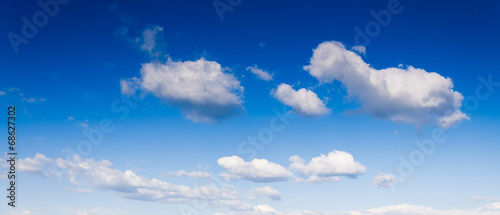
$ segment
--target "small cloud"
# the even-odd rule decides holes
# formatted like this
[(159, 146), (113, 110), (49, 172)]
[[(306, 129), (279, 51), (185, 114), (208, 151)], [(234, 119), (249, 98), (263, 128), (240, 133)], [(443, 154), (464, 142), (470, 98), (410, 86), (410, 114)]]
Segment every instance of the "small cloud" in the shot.
[(356, 46), (352, 47), (352, 49), (353, 50), (361, 54), (366, 54), (366, 47), (362, 46)]
[(389, 174), (386, 174), (380, 173), (373, 178), (374, 179), (373, 184), (377, 186), (375, 187), (382, 188), (391, 188), (396, 180), (394, 176)]
[(140, 80), (136, 77), (132, 77), (134, 78), (129, 78), (120, 80), (121, 94), (129, 96), (133, 95), (139, 89), (140, 85)]
[(82, 122), (77, 122), (77, 125), (78, 127), (88, 129), (89, 127), (88, 120), (86, 119)]
[(33, 97), (29, 98), (22, 98), (22, 101), (29, 103), (42, 103), (46, 101), (44, 98), (38, 98)]
[(398, 63), (398, 68), (402, 68), (403, 66), (404, 65), (400, 63), (399, 65)]
[(71, 121), (75, 119), (74, 117), (70, 116), (67, 118), (67, 121)]
[(0, 96), (6, 95), (7, 94), (3, 91), (0, 91)]
[(169, 172), (169, 176), (170, 175), (174, 177), (182, 177), (197, 178), (208, 179), (212, 179), (212, 177), (209, 173), (205, 172), (198, 171), (188, 172), (184, 171), (186, 170), (179, 170), (181, 171), (173, 172)]
[(393, 131), (393, 134), (396, 135), (399, 133), (397, 131)]
[(323, 101), (318, 98), (317, 94), (312, 91), (308, 89), (302, 88), (296, 91), (290, 85), (282, 83), (278, 87), (278, 88), (272, 91), (271, 94), (272, 96), (282, 103), (293, 108), (294, 113), (302, 116), (311, 117), (316, 117), (328, 114), (331, 111), (325, 105)]
[(268, 186), (264, 186), (266, 187), (262, 187), (252, 188), (250, 194), (249, 198), (250, 200), (254, 200), (263, 196), (267, 196), (271, 199), (277, 201), (281, 200), (282, 198), (282, 196), (280, 192), (279, 191)]
[(249, 71), (250, 71), (258, 77), (259, 79), (267, 81), (273, 80), (273, 75), (263, 70), (258, 68), (256, 64), (255, 66), (251, 67), (247, 67), (246, 70)]
[(259, 47), (262, 48), (263, 48), (267, 45), (263, 42), (261, 42), (260, 44), (259, 42)]

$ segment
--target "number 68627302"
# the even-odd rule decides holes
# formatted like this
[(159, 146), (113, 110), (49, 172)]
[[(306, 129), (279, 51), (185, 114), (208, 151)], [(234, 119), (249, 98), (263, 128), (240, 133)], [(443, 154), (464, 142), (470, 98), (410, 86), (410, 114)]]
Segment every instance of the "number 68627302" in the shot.
[(15, 123), (15, 106), (9, 106), (8, 109), (8, 130), (9, 138), (8, 136), (9, 144), (10, 145), (15, 145), (15, 128), (16, 130)]

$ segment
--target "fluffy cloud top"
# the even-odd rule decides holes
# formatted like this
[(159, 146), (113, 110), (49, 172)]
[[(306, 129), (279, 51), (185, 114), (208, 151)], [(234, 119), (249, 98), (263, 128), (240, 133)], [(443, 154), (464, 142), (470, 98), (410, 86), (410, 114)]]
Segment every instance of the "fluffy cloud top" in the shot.
[(252, 188), (250, 194), (249, 199), (256, 199), (262, 196), (267, 196), (269, 197), (273, 200), (281, 200), (282, 196), (280, 192), (279, 191), (268, 186), (264, 186), (266, 187), (262, 187)]
[(341, 82), (346, 89), (349, 97), (358, 99), (361, 104), (361, 112), (370, 114), (374, 117), (404, 123), (411, 123), (417, 126), (437, 120), (441, 127), (446, 128), (468, 117), (460, 111), (463, 98), (462, 94), (453, 90), (453, 83), (450, 78), (446, 78), (434, 72), (430, 72), (410, 66), (406, 69), (400, 68), (389, 68), (378, 70), (365, 63), (359, 55), (346, 49), (340, 42), (323, 42), (315, 49), (309, 65), (303, 68), (322, 83), (330, 83), (336, 80)]
[(233, 74), (225, 72), (221, 65), (214, 61), (208, 61), (202, 58), (196, 61), (175, 61), (169, 60), (164, 63), (153, 62), (142, 64), (141, 77), (138, 79), (130, 79), (122, 80), (121, 85), (122, 94), (130, 94), (135, 92), (135, 86), (139, 85), (142, 90), (149, 92), (171, 105), (178, 107), (186, 118), (199, 122), (211, 123), (221, 121), (229, 117), (237, 115), (243, 109), (241, 97), (243, 92), (243, 88)]
[(296, 155), (291, 157), (289, 159), (292, 163), (289, 168), (298, 172), (304, 176), (315, 176), (322, 177), (341, 176), (341, 175), (353, 177), (365, 173), (366, 167), (362, 165), (358, 162), (354, 160), (353, 156), (347, 152), (334, 150), (326, 155), (321, 154), (321, 155), (317, 157), (313, 157), (307, 164), (305, 160)]
[(273, 80), (272, 75), (267, 72), (263, 70), (258, 68), (256, 64), (255, 66), (251, 67), (247, 67), (246, 69), (247, 71), (251, 71), (254, 74), (259, 78), (263, 80), (268, 81)]
[[(218, 160), (218, 164), (224, 168), (227, 173), (219, 174), (223, 179), (228, 180), (232, 178), (238, 178), (255, 182), (270, 182), (290, 180), (296, 183), (316, 183), (332, 181), (340, 181), (339, 176), (346, 176), (354, 178), (358, 175), (365, 173), (366, 168), (354, 159), (352, 155), (346, 152), (336, 150), (331, 152), (326, 156), (322, 154), (320, 156), (312, 158), (307, 164), (304, 159), (296, 155), (289, 158), (291, 163), (288, 169), (279, 164), (273, 163), (265, 159), (254, 159), (250, 162), (246, 162), (241, 158), (237, 156), (223, 157)], [(298, 172), (299, 176), (294, 175), (290, 170)]]
[(373, 180), (374, 180), (373, 183), (375, 185), (378, 187), (383, 188), (391, 188), (393, 185), (395, 181), (395, 177), (393, 175), (380, 173), (374, 177)]
[(279, 87), (271, 92), (272, 96), (277, 99), (282, 103), (288, 106), (292, 107), (294, 112), (299, 115), (312, 117), (317, 116), (325, 115), (330, 111), (325, 105), (322, 100), (318, 98), (317, 94), (310, 90), (303, 88), (296, 91), (289, 85), (283, 83), (278, 86)]
[(218, 164), (224, 168), (231, 175), (226, 175), (226, 177), (233, 178), (240, 178), (251, 181), (258, 182), (263, 182), (284, 181), (289, 179), (293, 174), (288, 170), (284, 167), (278, 164), (270, 162), (265, 159), (254, 159), (250, 162), (246, 162), (241, 158), (237, 156), (233, 156), (229, 157), (223, 157), (218, 159)]

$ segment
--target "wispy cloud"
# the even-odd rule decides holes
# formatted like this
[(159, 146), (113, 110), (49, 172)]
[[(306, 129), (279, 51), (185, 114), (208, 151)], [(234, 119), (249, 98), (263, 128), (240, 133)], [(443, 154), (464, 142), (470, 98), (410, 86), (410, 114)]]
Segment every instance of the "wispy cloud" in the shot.
[(259, 79), (266, 81), (270, 81), (273, 80), (273, 75), (263, 70), (258, 68), (257, 65), (252, 66), (254, 67), (247, 67), (246, 70), (251, 72), (256, 75)]

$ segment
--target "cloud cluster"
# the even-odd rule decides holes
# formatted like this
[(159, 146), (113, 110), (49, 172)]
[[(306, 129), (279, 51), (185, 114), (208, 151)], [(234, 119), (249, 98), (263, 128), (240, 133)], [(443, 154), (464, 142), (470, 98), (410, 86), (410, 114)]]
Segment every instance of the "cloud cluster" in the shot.
[(140, 87), (143, 91), (151, 93), (169, 104), (179, 108), (185, 117), (195, 122), (212, 123), (222, 121), (232, 116), (238, 115), (243, 109), (241, 96), (244, 90), (239, 81), (231, 73), (227, 73), (221, 65), (214, 61), (208, 61), (203, 58), (196, 61), (173, 61), (169, 59), (166, 63), (152, 62), (143, 64), (141, 70), (141, 77), (122, 80), (121, 85), (121, 89), (122, 93), (128, 95), (132, 94)]
[(256, 64), (255, 66), (251, 67), (247, 67), (246, 69), (247, 71), (251, 71), (254, 74), (260, 79), (265, 81), (269, 81), (273, 80), (273, 78), (271, 74), (263, 70), (258, 68)]
[(349, 98), (357, 98), (361, 104), (360, 113), (367, 113), (376, 118), (389, 120), (402, 123), (410, 123), (418, 126), (428, 123), (436, 122), (445, 129), (462, 120), (469, 118), (460, 111), (463, 98), (462, 94), (453, 90), (453, 83), (450, 78), (446, 78), (434, 72), (430, 72), (409, 66), (405, 69), (401, 68), (387, 68), (378, 70), (370, 66), (357, 53), (347, 50), (340, 42), (323, 42), (313, 51), (313, 55), (310, 60), (310, 65), (304, 66), (306, 71), (322, 83), (331, 83), (335, 80), (340, 81), (346, 89)]
[[(227, 180), (235, 178), (256, 182), (270, 182), (291, 180), (297, 183), (317, 183), (331, 181), (340, 181), (339, 176), (345, 176), (353, 178), (366, 172), (366, 168), (354, 159), (352, 155), (346, 152), (334, 150), (326, 156), (322, 154), (317, 157), (313, 157), (307, 164), (304, 159), (296, 155), (289, 157), (291, 163), (288, 169), (281, 165), (269, 161), (265, 159), (254, 159), (248, 163), (238, 156), (223, 157), (218, 160), (218, 164), (224, 168), (227, 172), (220, 175)], [(295, 176), (290, 170), (299, 173)]]
[(265, 182), (286, 181), (294, 175), (284, 167), (278, 164), (269, 161), (265, 159), (254, 159), (250, 162), (246, 162), (241, 158), (237, 156), (232, 156), (230, 157), (223, 157), (218, 159), (217, 163), (225, 169), (229, 174), (225, 178), (240, 178), (251, 181), (258, 182)]
[(163, 27), (159, 26), (153, 26), (153, 27), (145, 29), (142, 34), (142, 36), (136, 39), (136, 42), (140, 45), (140, 49), (149, 53), (150, 56), (154, 57), (158, 57), (161, 53), (161, 51), (157, 50), (157, 39), (162, 38), (158, 35), (163, 31)]
[(330, 111), (325, 105), (322, 100), (319, 99), (316, 93), (308, 89), (303, 88), (296, 91), (289, 85), (282, 83), (276, 89), (271, 92), (271, 95), (282, 103), (293, 108), (294, 113), (303, 116), (313, 117), (328, 114)]

